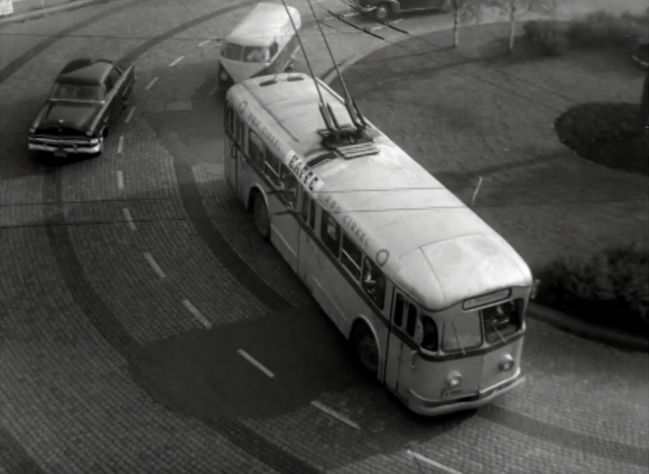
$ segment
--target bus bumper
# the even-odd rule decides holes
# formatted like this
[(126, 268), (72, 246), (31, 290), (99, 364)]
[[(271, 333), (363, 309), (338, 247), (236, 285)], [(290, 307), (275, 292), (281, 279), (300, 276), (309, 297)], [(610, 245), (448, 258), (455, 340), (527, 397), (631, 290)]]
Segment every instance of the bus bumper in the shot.
[(489, 403), (494, 399), (507, 392), (524, 383), (525, 377), (519, 374), (518, 376), (490, 388), (480, 391), (476, 394), (451, 400), (430, 399), (423, 397), (412, 390), (410, 390), (407, 402), (409, 408), (414, 412), (421, 415), (432, 416), (437, 416), (465, 410), (475, 409)]

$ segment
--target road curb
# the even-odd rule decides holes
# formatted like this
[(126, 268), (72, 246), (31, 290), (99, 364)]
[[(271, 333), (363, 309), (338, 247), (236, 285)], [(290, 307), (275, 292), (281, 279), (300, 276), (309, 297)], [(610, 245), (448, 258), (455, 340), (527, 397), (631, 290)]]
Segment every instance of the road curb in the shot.
[(5, 17), (0, 17), (0, 25), (19, 22), (22, 22), (41, 17), (65, 11), (76, 9), (88, 5), (98, 3), (108, 3), (108, 0), (76, 0), (64, 4), (35, 10), (18, 14), (11, 14)]
[(649, 340), (643, 337), (630, 334), (614, 328), (605, 328), (589, 324), (580, 318), (575, 317), (537, 303), (531, 303), (529, 308), (528, 315), (533, 318), (550, 324), (554, 326), (585, 338), (609, 344), (625, 350), (634, 351), (645, 352), (649, 351)]

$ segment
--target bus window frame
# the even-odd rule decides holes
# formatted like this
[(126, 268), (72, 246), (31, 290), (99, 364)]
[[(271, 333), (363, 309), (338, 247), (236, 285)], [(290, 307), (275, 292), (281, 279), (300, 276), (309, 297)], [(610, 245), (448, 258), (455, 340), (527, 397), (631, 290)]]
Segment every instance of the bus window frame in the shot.
[[(253, 167), (260, 171), (263, 169), (264, 161), (264, 155), (266, 147), (263, 141), (259, 136), (254, 130), (250, 129), (248, 134), (247, 147), (248, 152), (247, 155), (250, 162)], [(262, 146), (260, 149), (260, 143)]]
[[(362, 268), (364, 254), (357, 244), (344, 232), (342, 232), (340, 247), (340, 261), (354, 279), (358, 282), (361, 280)], [(346, 242), (349, 249), (357, 253), (359, 260), (358, 263), (345, 247)]]
[[(340, 250), (342, 238), (341, 237), (341, 227), (329, 212), (322, 210), (321, 213), (321, 218), (320, 239), (327, 249), (334, 255), (335, 259), (339, 261), (340, 257)], [(334, 224), (335, 237), (329, 235), (329, 222)], [(332, 245), (335, 239), (336, 243), (335, 250)]]
[[(387, 282), (385, 275), (374, 263), (370, 258), (363, 254), (363, 258), (361, 270), (361, 283), (363, 290), (373, 303), (379, 310), (384, 310), (385, 305)], [(369, 285), (370, 282), (374, 282), (372, 286)], [(380, 299), (377, 292), (380, 291)], [(367, 277), (369, 273), (370, 278)]]

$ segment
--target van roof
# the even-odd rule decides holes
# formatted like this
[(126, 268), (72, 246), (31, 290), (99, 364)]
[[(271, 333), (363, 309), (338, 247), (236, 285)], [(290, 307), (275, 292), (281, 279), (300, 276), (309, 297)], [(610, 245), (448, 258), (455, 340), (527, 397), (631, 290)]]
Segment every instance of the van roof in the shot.
[[(284, 6), (276, 3), (260, 2), (252, 8), (235, 28), (231, 32), (226, 38), (227, 43), (235, 43), (244, 46), (269, 46), (283, 31), (290, 32), (294, 31)], [(301, 28), (301, 18), (297, 9), (287, 5), (297, 29)]]
[[(381, 249), (389, 250), (389, 263), (382, 268), (390, 278), (424, 307), (434, 310), (441, 310), (463, 300), (506, 288), (531, 285), (531, 273), (525, 262), (506, 241), (474, 212), (378, 129), (368, 121), (368, 133), (372, 134), (377, 153), (351, 159), (335, 157), (311, 168), (323, 183), (316, 193), (324, 208), (332, 208), (332, 199), (339, 211), (333, 215), (352, 239), (372, 257)], [(305, 158), (307, 163), (324, 152), (318, 132), (324, 125), (318, 110), (319, 97), (312, 79), (303, 74), (291, 73), (274, 76), (272, 82), (266, 77), (249, 79), (231, 88), (227, 94), (230, 100), (247, 102), (247, 111), (254, 112), (261, 123), (270, 125), (272, 134)], [(322, 82), (318, 81), (325, 101), (330, 104), (341, 126), (351, 124), (340, 97)], [(347, 230), (351, 221), (368, 237), (364, 243)]]

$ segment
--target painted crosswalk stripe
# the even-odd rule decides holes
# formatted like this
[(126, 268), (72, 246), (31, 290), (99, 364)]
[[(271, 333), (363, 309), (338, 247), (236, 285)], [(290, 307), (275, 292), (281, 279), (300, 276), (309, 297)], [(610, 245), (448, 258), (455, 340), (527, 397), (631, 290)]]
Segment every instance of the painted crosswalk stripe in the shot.
[(123, 173), (121, 170), (117, 170), (116, 172), (117, 182), (117, 186), (120, 191), (124, 189), (124, 178)]
[(325, 413), (355, 429), (360, 431), (360, 426), (356, 423), (347, 417), (326, 406), (317, 400), (310, 401), (311, 405)]
[(150, 253), (148, 252), (144, 252), (144, 256), (153, 270), (159, 277), (160, 278), (165, 278), (166, 276), (162, 269), (161, 268)]
[(409, 457), (428, 465), (436, 468), (445, 472), (449, 474), (462, 474), (461, 472), (428, 458), (420, 454), (410, 450), (406, 450), (406, 453)]
[(123, 208), (123, 214), (128, 226), (133, 231), (137, 230), (136, 226), (133, 220), (130, 210), (127, 208)]
[(244, 350), (242, 349), (238, 349), (237, 352), (244, 358), (270, 378), (274, 378), (274, 373), (267, 368)]
[(169, 67), (173, 67), (177, 65), (179, 63), (184, 59), (184, 56), (179, 56), (179, 57), (174, 60), (174, 61), (169, 64)]
[(132, 106), (125, 120), (124, 119), (124, 123), (129, 123), (133, 115), (135, 108), (135, 106)]
[(212, 324), (189, 300), (185, 299), (182, 302), (184, 306), (188, 309), (196, 319), (208, 329), (212, 328)]
[(146, 85), (145, 90), (148, 90), (152, 88), (159, 79), (160, 78), (156, 76)]

